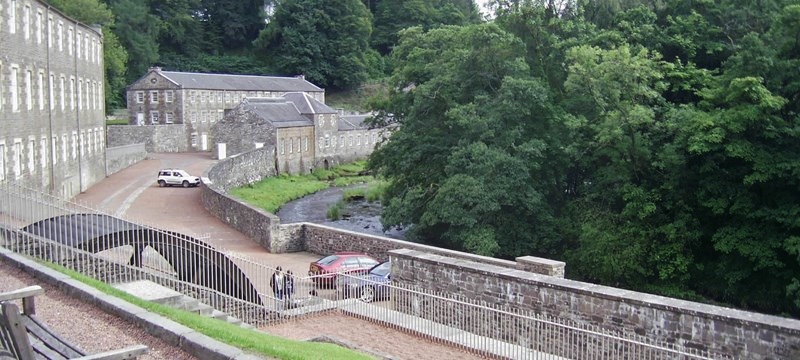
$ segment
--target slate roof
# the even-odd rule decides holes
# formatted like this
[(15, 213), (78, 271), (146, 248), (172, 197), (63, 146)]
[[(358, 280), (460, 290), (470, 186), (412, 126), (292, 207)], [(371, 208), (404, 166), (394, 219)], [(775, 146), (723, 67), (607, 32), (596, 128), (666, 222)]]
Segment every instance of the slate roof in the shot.
[(338, 130), (340, 131), (357, 130), (366, 129), (369, 127), (364, 122), (367, 118), (371, 116), (370, 114), (359, 114), (357, 115), (344, 115), (340, 116), (338, 123)]
[(287, 77), (243, 75), (218, 74), (198, 73), (163, 71), (159, 71), (160, 74), (175, 83), (185, 88), (196, 89), (221, 90), (260, 91), (284, 91), (321, 92), (325, 90), (300, 77)]
[(323, 114), (336, 113), (338, 111), (321, 102), (306, 93), (297, 92), (285, 93), (282, 97), (294, 103), (300, 113), (305, 114)]
[(257, 114), (261, 118), (269, 120), (275, 127), (280, 128), (308, 126), (313, 126), (314, 124), (311, 119), (301, 114), (293, 102), (288, 101), (283, 98), (249, 98), (242, 104), (249, 108)]

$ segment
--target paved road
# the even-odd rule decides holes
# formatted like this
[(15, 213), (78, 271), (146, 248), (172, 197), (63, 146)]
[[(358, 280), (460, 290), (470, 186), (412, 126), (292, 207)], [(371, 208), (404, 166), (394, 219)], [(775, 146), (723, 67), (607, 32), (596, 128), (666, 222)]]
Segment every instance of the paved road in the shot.
[(272, 267), (279, 265), (298, 274), (307, 274), (309, 263), (320, 257), (311, 253), (271, 254), (249, 238), (221, 221), (205, 210), (201, 203), (201, 190), (197, 188), (168, 187), (163, 189), (156, 184), (157, 171), (164, 168), (181, 168), (193, 175), (201, 176), (217, 161), (212, 159), (210, 153), (158, 153), (148, 155), (147, 159), (108, 177), (75, 198), (79, 202), (105, 213), (116, 215), (130, 221), (156, 227), (160, 229), (176, 231), (204, 240), (218, 249), (232, 251)]

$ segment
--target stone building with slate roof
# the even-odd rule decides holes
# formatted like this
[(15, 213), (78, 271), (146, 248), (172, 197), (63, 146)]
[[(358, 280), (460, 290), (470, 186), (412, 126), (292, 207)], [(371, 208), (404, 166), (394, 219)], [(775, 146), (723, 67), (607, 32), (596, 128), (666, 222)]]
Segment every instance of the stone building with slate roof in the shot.
[(210, 150), (209, 133), (211, 126), (223, 118), (225, 111), (235, 107), (245, 98), (276, 98), (291, 92), (301, 92), (324, 104), (325, 98), (324, 90), (309, 82), (301, 76), (293, 77), (211, 74), (164, 71), (155, 66), (151, 71), (127, 87), (127, 106), (129, 114), (129, 124), (142, 126), (157, 125), (183, 124), (187, 135), (187, 149), (203, 151)]
[(279, 98), (247, 98), (236, 107), (225, 114), (222, 120), (214, 124), (211, 129), (212, 139), (218, 159), (261, 148), (267, 148), (274, 152), (275, 173), (307, 173), (316, 168), (325, 168), (367, 157), (373, 151), (375, 144), (389, 134), (383, 129), (370, 129), (363, 123), (368, 115), (342, 115), (339, 111), (328, 106), (308, 93), (295, 92), (285, 94)]

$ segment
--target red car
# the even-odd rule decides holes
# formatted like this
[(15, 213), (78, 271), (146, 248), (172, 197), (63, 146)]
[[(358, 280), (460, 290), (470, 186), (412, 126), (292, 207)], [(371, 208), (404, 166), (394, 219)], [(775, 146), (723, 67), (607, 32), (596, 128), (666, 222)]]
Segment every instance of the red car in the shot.
[(332, 255), (326, 256), (310, 264), (309, 273), (315, 283), (319, 286), (326, 286), (335, 285), (335, 281), (337, 277), (337, 273), (355, 273), (364, 274), (371, 268), (379, 263), (379, 261), (368, 255), (362, 253), (352, 252), (339, 252)]

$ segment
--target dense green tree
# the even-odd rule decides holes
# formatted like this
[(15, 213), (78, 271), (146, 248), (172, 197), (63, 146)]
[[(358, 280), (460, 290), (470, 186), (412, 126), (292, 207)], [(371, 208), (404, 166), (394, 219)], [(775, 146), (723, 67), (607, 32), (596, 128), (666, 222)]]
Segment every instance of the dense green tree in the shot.
[(371, 39), (372, 46), (383, 55), (388, 54), (398, 41), (398, 31), (415, 26), (420, 26), (425, 29), (429, 29), (444, 25), (464, 25), (472, 23), (477, 23), (480, 19), (480, 15), (473, 0), (372, 0), (374, 23), (374, 32)]
[(302, 74), (311, 81), (323, 87), (332, 87), (336, 89), (348, 89), (355, 88), (365, 81), (367, 74), (365, 55), (369, 51), (368, 43), (371, 31), (371, 17), (361, 0), (349, 0), (338, 2), (318, 0), (284, 0), (279, 2), (275, 12), (268, 25), (260, 34), (256, 43), (261, 53), (280, 74)]
[(204, 12), (202, 18), (207, 25), (207, 31), (212, 34), (208, 36), (219, 39), (223, 48), (236, 50), (249, 47), (251, 43), (257, 36), (259, 32), (264, 26), (264, 17), (263, 8), (264, 0), (203, 0), (203, 7)]
[(149, 68), (155, 64), (159, 56), (157, 37), (160, 29), (160, 23), (156, 17), (151, 15), (145, 3), (135, 0), (112, 0), (108, 3), (115, 14), (121, 14), (111, 28), (127, 51), (128, 55), (127, 70), (127, 82), (129, 83), (145, 74)]
[(386, 196), (385, 225), (414, 224), (410, 236), (427, 242), (470, 251), (485, 255), (510, 256), (521, 253), (546, 253), (554, 239), (553, 213), (549, 205), (560, 195), (560, 168), (544, 166), (558, 163), (558, 156), (549, 150), (558, 149), (558, 139), (553, 138), (556, 116), (550, 105), (547, 87), (529, 77), (523, 45), (519, 40), (493, 25), (475, 25), (466, 27), (442, 27), (425, 32), (419, 27), (405, 30), (394, 52), (396, 68), (390, 84), (394, 90), (383, 105), (384, 119), (401, 124), (390, 141), (379, 147), (370, 159), (370, 167), (393, 180)]

